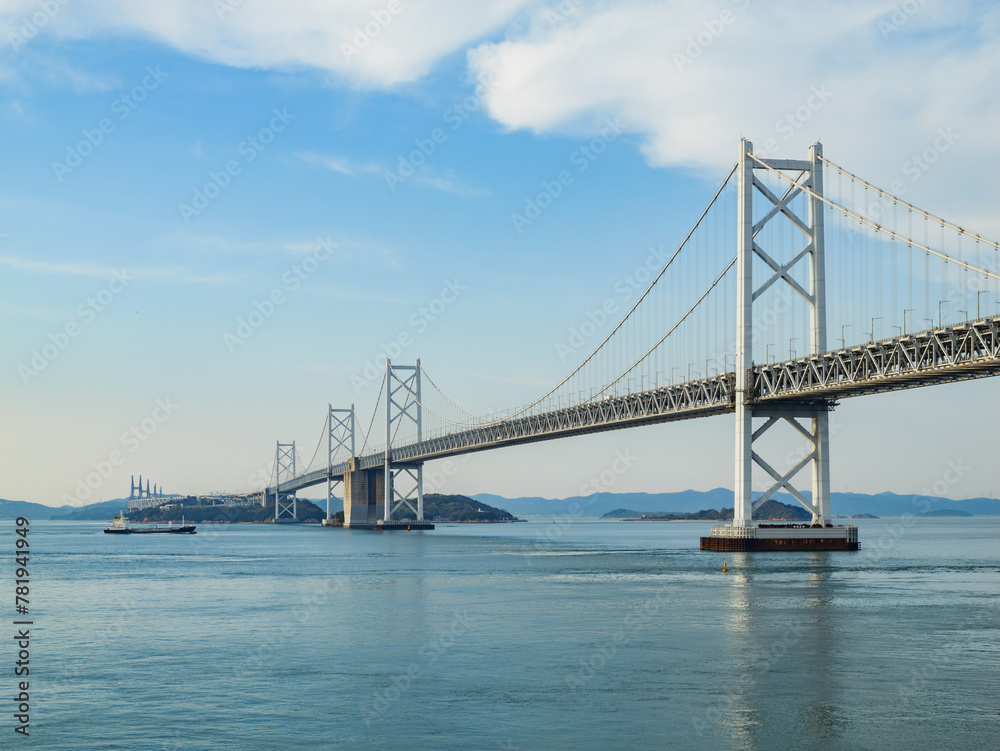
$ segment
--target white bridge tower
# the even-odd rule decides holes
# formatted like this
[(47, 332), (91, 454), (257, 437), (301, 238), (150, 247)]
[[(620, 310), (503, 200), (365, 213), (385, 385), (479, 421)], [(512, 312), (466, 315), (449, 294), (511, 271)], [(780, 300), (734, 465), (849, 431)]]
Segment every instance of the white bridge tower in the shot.
[[(754, 406), (754, 388), (754, 302), (774, 284), (786, 284), (805, 301), (810, 317), (810, 355), (815, 356), (826, 351), (826, 290), (824, 244), (823, 193), (822, 146), (818, 143), (810, 147), (807, 160), (755, 158), (752, 143), (742, 140), (738, 165), (736, 352), (735, 396), (736, 424), (734, 533), (752, 526), (754, 509), (784, 489), (812, 513), (812, 525), (826, 526), (830, 520), (829, 412), (832, 403)], [(810, 441), (813, 450), (782, 475), (754, 450), (754, 443), (771, 428), (782, 421)], [(764, 227), (777, 216), (785, 216), (801, 233), (803, 246), (782, 265), (757, 241)], [(755, 172), (769, 169), (792, 176), (783, 195), (774, 194)], [(755, 502), (752, 496), (753, 465), (757, 464), (772, 481)], [(807, 498), (791, 481), (805, 467), (810, 465), (812, 477), (811, 498)], [(800, 263), (808, 264), (808, 285), (803, 287), (789, 272)], [(753, 277), (754, 258), (760, 259), (770, 269), (766, 277), (756, 282)], [(804, 193), (808, 196), (806, 217), (795, 214), (793, 200)], [(753, 418), (763, 418), (767, 421), (754, 430)]]

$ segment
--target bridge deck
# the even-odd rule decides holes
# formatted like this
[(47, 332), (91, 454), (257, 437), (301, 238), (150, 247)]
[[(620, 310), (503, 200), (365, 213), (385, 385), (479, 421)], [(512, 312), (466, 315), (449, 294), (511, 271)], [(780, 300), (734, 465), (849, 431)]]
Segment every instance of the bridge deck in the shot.
[[(843, 398), (1000, 375), (1000, 315), (962, 324), (934, 329), (788, 361), (753, 367), (754, 404), (764, 405), (829, 404)], [(730, 372), (708, 378), (547, 412), (483, 425), (391, 449), (393, 465), (423, 462), (455, 455), (577, 435), (734, 412), (735, 374)], [(290, 492), (325, 482), (328, 476), (342, 478), (347, 469), (346, 462), (306, 473), (282, 485), (282, 490)], [(384, 466), (384, 451), (358, 457), (360, 470)]]

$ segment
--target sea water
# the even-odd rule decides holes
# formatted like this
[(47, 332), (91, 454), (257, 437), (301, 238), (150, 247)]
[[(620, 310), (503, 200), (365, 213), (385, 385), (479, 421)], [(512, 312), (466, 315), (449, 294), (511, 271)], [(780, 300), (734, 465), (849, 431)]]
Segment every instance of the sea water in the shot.
[[(2, 749), (499, 749), (997, 749), (1000, 737), (1000, 518), (861, 520), (861, 552), (718, 554), (697, 549), (711, 522), (629, 522), (567, 518), (500, 525), (439, 525), (435, 531), (379, 533), (309, 526), (199, 525), (197, 535), (118, 536), (102, 534), (102, 523), (31, 522), (30, 737), (15, 734), (13, 712), (4, 712)], [(3, 521), (5, 606), (13, 622), (14, 523)], [(7, 638), (3, 691), (13, 697), (15, 648)]]

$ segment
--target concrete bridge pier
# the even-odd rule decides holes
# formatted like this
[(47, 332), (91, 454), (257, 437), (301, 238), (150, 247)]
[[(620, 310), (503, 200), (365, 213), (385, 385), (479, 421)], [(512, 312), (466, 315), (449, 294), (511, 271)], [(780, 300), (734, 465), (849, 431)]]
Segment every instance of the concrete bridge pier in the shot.
[(353, 457), (348, 460), (348, 468), (344, 476), (344, 527), (371, 529), (384, 518), (385, 474), (382, 468), (363, 470), (357, 468), (357, 459)]

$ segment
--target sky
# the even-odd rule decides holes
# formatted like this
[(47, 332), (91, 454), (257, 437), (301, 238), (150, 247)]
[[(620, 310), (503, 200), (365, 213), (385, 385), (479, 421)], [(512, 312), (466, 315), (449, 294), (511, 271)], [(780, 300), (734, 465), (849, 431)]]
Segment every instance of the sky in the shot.
[[(272, 469), (275, 440), (295, 441), (307, 460), (322, 433), (326, 406), (355, 407), (364, 426), (375, 409), (384, 351), (401, 363), (421, 362), (450, 398), (474, 414), (531, 402), (573, 369), (559, 346), (635, 270), (676, 247), (736, 159), (741, 136), (793, 159), (820, 139), (828, 157), (882, 186), (904, 179), (907, 200), (992, 238), (1000, 236), (999, 183), (990, 176), (1000, 156), (1000, 8), (989, 2), (709, 2), (462, 0), (174, 0), (3, 0), (0, 4), (0, 394), (0, 498), (75, 505), (127, 495), (132, 474), (182, 494), (256, 489)], [(1000, 381), (988, 380), (844, 401), (836, 410), (832, 440), (833, 490), (924, 492), (958, 498), (996, 493), (991, 415), (1000, 395)], [(733, 417), (716, 417), (505, 449), (427, 466), (429, 488), (443, 492), (564, 497), (589, 489), (656, 492), (733, 486)], [(526, 206), (565, 170), (572, 178), (544, 210), (529, 220)], [(950, 135), (932, 164), (913, 162), (944, 134)]]

